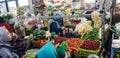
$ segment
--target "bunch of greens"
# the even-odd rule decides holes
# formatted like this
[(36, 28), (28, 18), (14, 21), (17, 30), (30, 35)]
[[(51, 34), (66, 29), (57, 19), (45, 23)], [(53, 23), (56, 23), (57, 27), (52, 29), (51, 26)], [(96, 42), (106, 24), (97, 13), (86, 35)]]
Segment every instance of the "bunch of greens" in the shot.
[(36, 29), (32, 31), (33, 38), (34, 40), (43, 39), (45, 38), (46, 31), (44, 30)]
[(21, 29), (20, 28), (20, 26), (14, 25), (14, 29), (17, 30)]
[(9, 22), (10, 19), (14, 17), (13, 14), (6, 14), (8, 15), (4, 15), (0, 16), (4, 19), (5, 22)]
[(30, 49), (32, 50), (27, 50), (26, 53), (26, 58), (36, 58), (37, 54), (39, 50), (40, 49)]
[(25, 31), (26, 35), (30, 35), (32, 32), (31, 28), (30, 30), (26, 28), (25, 27)]
[(55, 39), (59, 36), (54, 32), (51, 32), (51, 36), (47, 37), (51, 39)]
[(98, 40), (99, 39), (98, 35), (99, 37), (99, 30), (94, 28), (91, 32), (84, 34), (80, 37), (83, 39), (87, 39), (94, 40)]
[(18, 7), (17, 10), (17, 15), (23, 15), (24, 13), (24, 9), (25, 11), (24, 7)]

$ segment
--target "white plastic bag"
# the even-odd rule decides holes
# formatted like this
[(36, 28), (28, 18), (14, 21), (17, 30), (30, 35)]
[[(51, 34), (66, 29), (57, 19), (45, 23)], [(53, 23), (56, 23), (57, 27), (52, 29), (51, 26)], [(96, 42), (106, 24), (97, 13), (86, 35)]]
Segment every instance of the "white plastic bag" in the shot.
[(25, 22), (24, 23), (25, 27), (29, 29), (30, 29), (35, 25), (39, 23), (39, 19), (37, 18), (27, 18)]
[(112, 44), (112, 47), (115, 48), (120, 48), (120, 44)]
[(116, 39), (115, 38), (112, 42), (112, 44), (119, 44), (120, 46), (120, 40)]

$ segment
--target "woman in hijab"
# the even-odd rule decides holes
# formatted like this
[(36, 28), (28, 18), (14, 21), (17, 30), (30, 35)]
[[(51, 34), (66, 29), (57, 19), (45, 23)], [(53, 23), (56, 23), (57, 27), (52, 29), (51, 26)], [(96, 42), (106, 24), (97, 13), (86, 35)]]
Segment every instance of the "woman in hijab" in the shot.
[[(12, 39), (11, 33), (9, 33), (7, 29), (3, 26), (4, 27), (0, 27), (0, 58), (14, 58), (13, 54), (11, 53), (13, 52), (11, 52), (9, 47), (11, 47), (9, 41), (13, 40)], [(18, 57), (19, 56), (15, 57), (18, 58)]]
[[(67, 29), (66, 28), (61, 26), (63, 26), (63, 18), (58, 18), (60, 17), (56, 18), (53, 18), (52, 23), (51, 21), (49, 28), (50, 26), (50, 32), (54, 32), (60, 36), (63, 36), (63, 30)], [(57, 10), (59, 11), (54, 12), (54, 14), (52, 15), (56, 16), (60, 16), (64, 15), (60, 12), (62, 11)]]
[(60, 26), (54, 19), (50, 24), (50, 32), (54, 32), (60, 36), (62, 36), (63, 30), (64, 29), (66, 29), (64, 27), (60, 27)]

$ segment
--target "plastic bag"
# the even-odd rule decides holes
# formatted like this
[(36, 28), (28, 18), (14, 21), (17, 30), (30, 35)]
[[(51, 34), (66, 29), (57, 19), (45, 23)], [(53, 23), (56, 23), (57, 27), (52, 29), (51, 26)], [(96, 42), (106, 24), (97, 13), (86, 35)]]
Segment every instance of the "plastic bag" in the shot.
[(120, 40), (115, 39), (117, 40), (114, 39), (112, 43), (113, 44), (120, 44)]
[(37, 18), (30, 18), (26, 19), (26, 21), (24, 23), (25, 27), (29, 29), (30, 29), (35, 25), (39, 23), (39, 19)]
[(120, 48), (120, 45), (118, 44), (112, 44), (112, 47), (115, 48)]
[(21, 28), (19, 29), (24, 29), (24, 23), (26, 19), (26, 16), (21, 16), (17, 17), (17, 18), (15, 22), (15, 25), (13, 26), (17, 26)]
[(57, 58), (64, 58), (65, 56), (65, 52), (66, 52), (68, 48), (68, 44), (65, 40), (64, 43), (63, 41), (57, 50)]

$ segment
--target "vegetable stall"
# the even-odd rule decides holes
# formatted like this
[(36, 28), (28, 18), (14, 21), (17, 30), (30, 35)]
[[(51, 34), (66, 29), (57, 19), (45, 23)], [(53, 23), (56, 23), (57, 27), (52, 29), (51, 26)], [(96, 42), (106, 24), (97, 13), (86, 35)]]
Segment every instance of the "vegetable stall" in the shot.
[[(75, 26), (71, 28), (74, 30), (77, 30), (73, 33), (72, 33), (73, 31), (69, 29), (66, 31), (65, 30), (65, 34), (64, 35), (68, 34), (69, 33), (67, 31), (72, 31), (70, 33), (71, 33), (76, 36), (73, 36), (69, 37), (69, 38), (65, 36), (58, 36), (55, 32), (50, 33), (43, 29), (42, 28), (34, 27), (34, 25), (38, 25), (37, 26), (41, 24), (40, 22), (43, 21), (39, 19), (43, 18), (42, 19), (48, 18), (47, 19), (50, 17), (51, 18), (56, 16), (50, 16), (44, 17), (46, 16), (41, 16), (41, 18), (35, 17), (34, 17), (35, 19), (28, 21), (25, 22), (25, 26), (30, 27), (28, 26), (33, 26), (30, 28), (26, 28), (28, 29), (24, 28), (24, 29), (19, 28), (16, 30), (22, 30), (23, 32), (21, 32), (22, 34), (22, 36), (24, 36), (23, 34), (24, 31), (27, 34), (26, 36), (29, 36), (28, 41), (29, 39), (29, 45), (28, 43), (29, 48), (27, 49), (28, 51), (26, 54), (27, 57), (31, 56), (29, 57), (31, 57), (33, 56), (32, 55), (29, 55), (29, 49), (38, 49), (42, 47), (46, 43), (48, 39), (54, 39), (56, 44), (59, 43), (61, 44), (58, 46), (63, 48), (58, 48), (58, 52), (59, 54), (59, 50), (64, 49), (64, 51), (70, 50), (71, 51), (71, 55), (79, 56), (83, 56), (86, 57), (90, 55), (90, 54), (94, 54), (99, 56), (101, 48), (103, 48), (103, 40), (102, 42), (103, 38), (104, 37), (102, 37), (100, 32), (101, 32), (100, 28), (102, 27), (103, 29), (102, 21), (103, 21), (105, 20), (100, 18), (102, 17), (99, 17), (99, 16), (101, 14), (98, 14), (98, 17), (94, 14), (92, 14), (90, 15), (94, 17), (91, 19), (95, 19), (93, 20), (82, 20), (85, 18), (82, 18), (78, 19), (82, 21), (78, 24), (74, 25)], [(61, 17), (68, 18), (79, 17), (80, 15), (71, 15), (73, 16), (59, 16)], [(71, 23), (76, 22), (73, 18), (73, 21), (72, 19), (68, 20), (70, 19), (67, 20)], [(99, 18), (100, 21), (97, 22), (96, 19), (98, 20), (98, 18)], [(80, 37), (75, 37), (77, 36), (74, 34), (76, 34)], [(35, 56), (34, 54), (33, 57), (36, 57)], [(81, 17), (82, 16), (83, 16), (85, 15), (81, 15)], [(15, 26), (19, 27), (18, 25)], [(32, 28), (33, 27), (35, 28)]]

